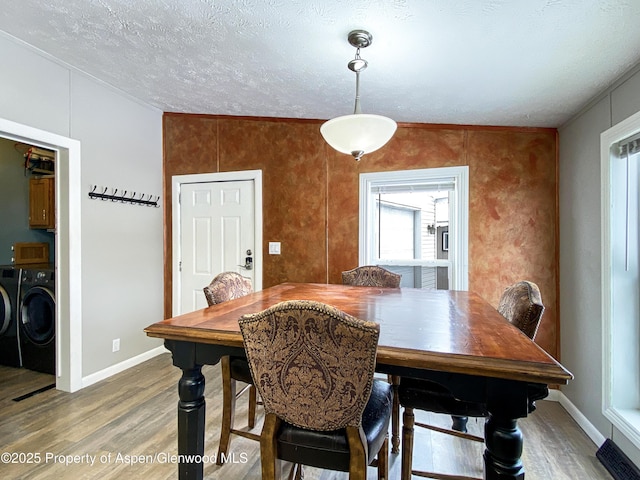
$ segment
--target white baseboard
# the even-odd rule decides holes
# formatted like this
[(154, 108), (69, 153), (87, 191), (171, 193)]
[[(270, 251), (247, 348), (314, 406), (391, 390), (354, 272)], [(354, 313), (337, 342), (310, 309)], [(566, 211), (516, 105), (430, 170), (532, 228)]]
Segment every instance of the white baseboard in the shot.
[[(558, 401), (578, 424), (597, 447), (600, 447), (606, 439), (595, 427), (562, 392), (558, 390), (550, 390), (550, 395), (546, 400)], [(556, 392), (552, 396), (551, 392)]]
[(549, 395), (543, 400), (551, 401), (560, 402), (560, 395), (562, 395), (560, 391), (556, 389), (549, 389)]
[(82, 388), (89, 386), (135, 366), (156, 356), (169, 351), (164, 346), (160, 346), (153, 349), (114, 365), (102, 370), (82, 378)]

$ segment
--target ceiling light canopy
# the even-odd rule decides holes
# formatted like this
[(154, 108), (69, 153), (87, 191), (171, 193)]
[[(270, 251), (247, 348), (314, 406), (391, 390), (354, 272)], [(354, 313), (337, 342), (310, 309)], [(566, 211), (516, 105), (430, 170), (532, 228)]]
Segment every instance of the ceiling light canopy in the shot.
[(359, 89), (359, 73), (368, 66), (368, 62), (360, 57), (360, 49), (368, 47), (372, 41), (372, 36), (369, 32), (362, 30), (354, 30), (348, 34), (348, 42), (357, 49), (355, 58), (348, 63), (348, 68), (356, 73), (356, 93), (354, 114), (337, 117), (326, 122), (320, 128), (321, 134), (329, 145), (339, 152), (352, 155), (356, 160), (360, 160), (363, 155), (377, 150), (386, 144), (391, 139), (397, 128), (396, 122), (384, 116), (361, 113)]

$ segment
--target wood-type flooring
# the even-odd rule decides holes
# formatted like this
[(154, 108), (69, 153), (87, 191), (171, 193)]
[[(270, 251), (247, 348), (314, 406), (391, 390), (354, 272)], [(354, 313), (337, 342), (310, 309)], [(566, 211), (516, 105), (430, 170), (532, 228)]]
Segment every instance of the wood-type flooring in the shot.
[[(139, 479), (150, 480), (177, 479), (177, 466), (174, 462), (177, 454), (177, 385), (181, 371), (172, 365), (170, 354), (163, 354), (140, 365), (72, 394), (51, 389), (16, 402), (14, 399), (53, 383), (53, 376), (20, 369), (0, 366), (0, 478), (42, 480), (53, 478), (68, 479)], [(523, 458), (527, 480), (608, 480), (612, 478), (595, 456), (597, 448), (558, 402), (539, 401), (537, 412), (518, 422), (525, 438)], [(215, 464), (219, 432), (221, 395), (220, 366), (203, 367), (206, 380), (207, 421), (204, 454), (211, 456), (204, 469), (206, 479), (247, 480), (260, 478), (259, 444), (233, 435), (231, 443), (231, 462), (221, 466)], [(414, 468), (481, 477), (483, 445), (416, 428)], [(348, 474), (304, 467), (304, 480), (348, 480)], [(447, 426), (449, 419), (445, 416), (418, 412), (415, 419)], [(390, 454), (390, 479), (400, 479), (400, 455)], [(246, 425), (246, 398), (238, 400), (236, 425)], [(482, 435), (483, 421), (470, 419), (469, 430)], [(377, 479), (375, 467), (368, 468), (368, 479)], [(262, 416), (259, 406), (259, 422), (254, 431), (260, 433)]]

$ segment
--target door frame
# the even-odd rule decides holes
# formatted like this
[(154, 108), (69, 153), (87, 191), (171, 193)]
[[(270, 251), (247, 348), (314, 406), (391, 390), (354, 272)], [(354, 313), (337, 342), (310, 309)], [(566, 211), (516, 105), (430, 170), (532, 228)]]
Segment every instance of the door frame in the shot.
[(181, 282), (179, 264), (182, 251), (180, 225), (180, 202), (175, 200), (180, 198), (181, 186), (185, 184), (226, 182), (231, 181), (254, 181), (254, 233), (255, 239), (254, 270), (255, 274), (253, 287), (254, 291), (262, 290), (263, 264), (263, 247), (262, 170), (249, 170), (244, 171), (198, 174), (176, 175), (172, 176), (172, 312), (172, 316), (178, 315), (177, 307), (180, 303)]
[(0, 137), (56, 151), (55, 200), (56, 219), (55, 238), (56, 325), (56, 388), (63, 391), (74, 392), (83, 388), (82, 367), (82, 292), (81, 207), (82, 201), (81, 184), (81, 145), (80, 141), (8, 120), (0, 117)]

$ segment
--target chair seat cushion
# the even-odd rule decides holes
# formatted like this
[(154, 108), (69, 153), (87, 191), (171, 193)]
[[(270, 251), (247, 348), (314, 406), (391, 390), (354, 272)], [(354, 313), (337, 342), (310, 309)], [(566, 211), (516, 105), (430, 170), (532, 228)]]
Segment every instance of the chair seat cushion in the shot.
[(479, 402), (465, 401), (458, 399), (446, 388), (439, 384), (426, 380), (403, 377), (398, 388), (398, 395), (400, 404), (405, 407), (438, 413), (443, 413), (457, 416), (476, 417), (485, 417), (488, 413), (486, 408), (486, 404)]
[[(345, 429), (330, 431), (314, 431), (304, 429), (282, 422), (277, 437), (278, 458), (315, 467), (343, 471), (349, 471), (349, 451)], [(381, 447), (386, 437), (392, 409), (393, 392), (390, 384), (385, 381), (374, 379), (372, 391), (362, 417), (362, 427), (366, 437), (368, 446), (368, 458), (372, 461)]]
[(231, 378), (249, 384), (253, 384), (253, 382), (248, 362), (246, 358), (242, 357), (236, 357), (230, 356), (230, 364)]

